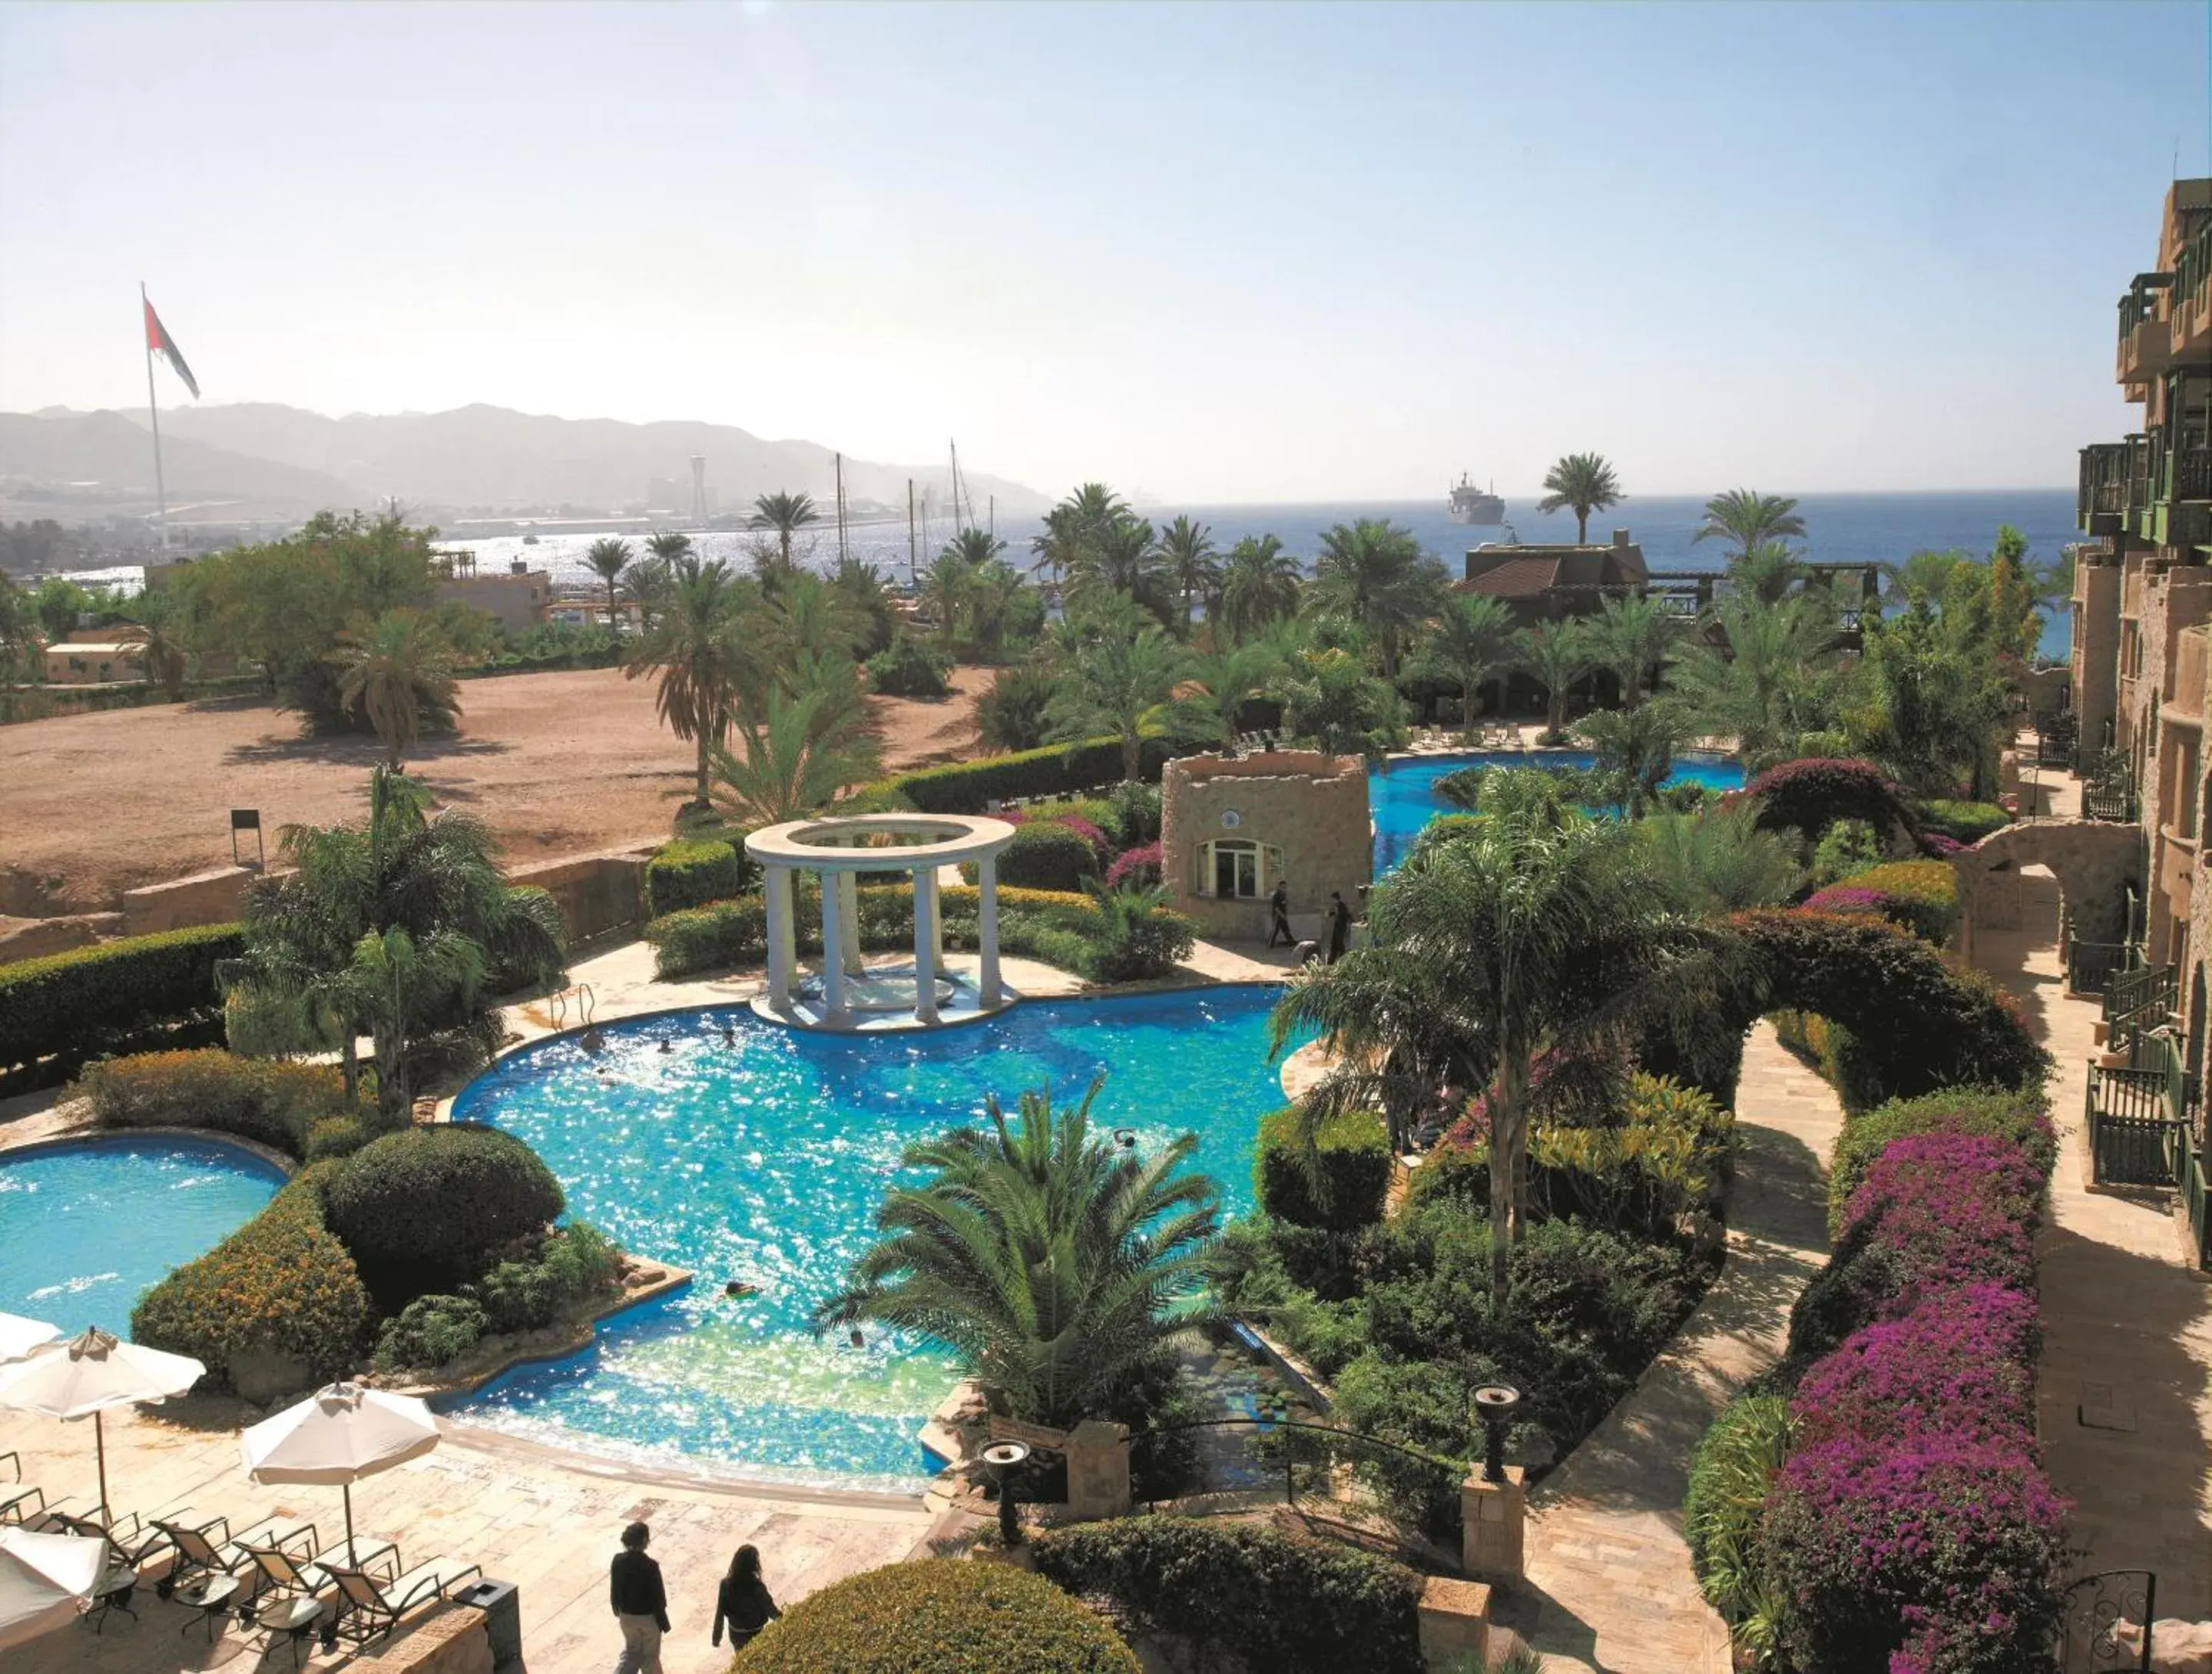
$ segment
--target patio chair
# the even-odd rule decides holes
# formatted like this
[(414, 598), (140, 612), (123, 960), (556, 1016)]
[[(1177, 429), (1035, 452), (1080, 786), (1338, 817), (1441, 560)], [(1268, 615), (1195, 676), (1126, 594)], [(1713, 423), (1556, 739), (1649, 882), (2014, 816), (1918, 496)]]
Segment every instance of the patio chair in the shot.
[(23, 1483), (21, 1462), (18, 1452), (0, 1452), (0, 1459), (8, 1462), (13, 1469), (13, 1481), (4, 1487), (0, 1487), (0, 1524), (23, 1523), (44, 1513), (46, 1503), (44, 1494), (38, 1487)]
[(483, 1574), (479, 1565), (455, 1566), (440, 1558), (386, 1580), (358, 1569), (336, 1568), (330, 1572), (340, 1597), (339, 1612), (330, 1631), (362, 1648), (390, 1634), (410, 1612), (445, 1598), (450, 1589), (462, 1580)]
[(256, 1544), (289, 1551), (304, 1561), (312, 1554), (317, 1536), (312, 1523), (285, 1527), (273, 1519), (233, 1536), (227, 1520), (219, 1517), (198, 1524), (174, 1518), (153, 1519), (152, 1526), (164, 1536), (176, 1555), (169, 1570), (156, 1585), (156, 1595), (167, 1600), (181, 1586), (204, 1576), (223, 1574), (240, 1578), (246, 1600), (258, 1592), (259, 1574), (252, 1566), (250, 1549)]

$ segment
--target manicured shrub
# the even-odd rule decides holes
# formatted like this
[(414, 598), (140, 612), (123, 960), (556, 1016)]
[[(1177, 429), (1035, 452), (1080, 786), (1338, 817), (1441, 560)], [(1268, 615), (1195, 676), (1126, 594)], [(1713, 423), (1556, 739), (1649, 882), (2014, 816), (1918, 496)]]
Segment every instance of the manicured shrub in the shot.
[[(213, 1044), (222, 1038), (222, 999), (215, 977), (218, 963), (243, 954), (241, 927), (229, 924), (184, 929), (123, 940), (0, 966), (0, 1079), (15, 1069), (16, 1085), (46, 1085), (64, 1080), (85, 1059), (102, 1052), (124, 1052)], [(41, 1069), (40, 1059), (58, 1060)]]
[(871, 690), (885, 696), (932, 698), (944, 697), (951, 690), (947, 677), (952, 666), (950, 657), (902, 630), (895, 633), (890, 644), (866, 661)]
[(1725, 922), (1741, 938), (1760, 973), (1764, 997), (1745, 1007), (1739, 1026), (1747, 1026), (1757, 1012), (1788, 1007), (1817, 1014), (1850, 1030), (1865, 1056), (1867, 1091), (1880, 1099), (1915, 1096), (1946, 1086), (1978, 1084), (2008, 1087), (2039, 1084), (2051, 1062), (2021, 1020), (2017, 1002), (1981, 971), (1958, 965), (1910, 933), (1869, 916), (1814, 913), (1797, 910), (1763, 909), (1731, 914)]
[(1055, 1529), (1038, 1537), (1033, 1547), (1038, 1574), (1077, 1595), (1103, 1595), (1139, 1633), (1174, 1636), (1190, 1644), (1200, 1658), (1275, 1674), (1332, 1674), (1354, 1668), (1373, 1674), (1419, 1674), (1423, 1668), (1417, 1614), (1419, 1580), (1402, 1566), (1372, 1553), (1260, 1526), (1170, 1516), (1142, 1516)]
[[(655, 950), (655, 975), (665, 981), (701, 971), (763, 960), (766, 948), (766, 916), (764, 902), (757, 896), (747, 896), (659, 916), (648, 922), (644, 934)], [(813, 930), (814, 945), (819, 946), (818, 904)]]
[(1917, 1134), (1980, 1135), (2008, 1141), (2019, 1147), (2046, 1178), (2057, 1158), (2056, 1134), (2039, 1087), (2011, 1091), (1972, 1087), (1947, 1088), (1914, 1099), (1892, 1100), (1847, 1118), (1837, 1140), (1829, 1172), (1829, 1221), (1832, 1238), (1841, 1233), (1848, 1206), (1874, 1163), (1894, 1140)]
[(376, 1371), (387, 1373), (416, 1367), (429, 1369), (446, 1366), (475, 1347), (489, 1329), (485, 1310), (473, 1300), (456, 1294), (433, 1294), (416, 1297), (382, 1325), (374, 1358)]
[(1935, 946), (1948, 947), (1956, 934), (1960, 915), (1955, 870), (1945, 861), (1924, 859), (1887, 863), (1853, 874), (1845, 883), (1831, 886), (1806, 900), (1805, 909), (1812, 911), (1877, 913), (1911, 930)]
[(1116, 785), (1107, 799), (1110, 818), (1100, 822), (1124, 849), (1159, 843), (1162, 836), (1163, 793), (1157, 784), (1125, 782)]
[(558, 1182), (526, 1142), (499, 1129), (471, 1124), (417, 1126), (378, 1139), (338, 1165), (325, 1194), (330, 1225), (352, 1251), (372, 1291), (388, 1310), (414, 1297), (477, 1279), (507, 1245), (540, 1233), (564, 1208)]
[(1692, 1458), (1682, 1530), (1704, 1596), (1731, 1625), (1739, 1642), (1762, 1638), (1771, 1644), (1780, 1608), (1766, 1584), (1759, 1540), (1761, 1519), (1774, 1480), (1791, 1446), (1793, 1421), (1789, 1401), (1778, 1394), (1747, 1391), (1737, 1396), (1711, 1423)]
[(654, 917), (736, 897), (744, 890), (749, 869), (735, 846), (727, 841), (678, 839), (662, 846), (647, 863), (645, 882), (648, 914)]
[(1255, 1188), (1261, 1207), (1271, 1215), (1304, 1225), (1348, 1232), (1381, 1220), (1395, 1163), (1382, 1117), (1372, 1111), (1344, 1111), (1328, 1115), (1310, 1141), (1299, 1132), (1301, 1111), (1291, 1105), (1273, 1112), (1261, 1123), (1255, 1166)]
[(1806, 1372), (1790, 1401), (1801, 1437), (1810, 1442), (1847, 1434), (1877, 1441), (1899, 1432), (1920, 1431), (2032, 1437), (2034, 1426), (2033, 1361), (2038, 1336), (2037, 1304), (2033, 1296), (1996, 1282), (1984, 1281), (1928, 1292), (1900, 1318), (1865, 1325)]
[(309, 1159), (311, 1134), (319, 1123), (351, 1118), (341, 1073), (335, 1066), (246, 1057), (213, 1048), (150, 1053), (95, 1061), (81, 1075), (75, 1089), (90, 1099), (95, 1121), (113, 1128), (175, 1127), (204, 1129), (250, 1139), (298, 1159)]
[(927, 1558), (865, 1572), (825, 1587), (794, 1605), (736, 1655), (731, 1674), (1136, 1674), (1140, 1664), (1127, 1647), (1097, 1614), (1043, 1578), (1002, 1564)]
[(142, 1344), (199, 1358), (209, 1368), (208, 1388), (229, 1389), (233, 1357), (249, 1352), (284, 1355), (298, 1361), (316, 1384), (341, 1376), (356, 1367), (372, 1308), (353, 1256), (325, 1227), (320, 1190), (334, 1164), (305, 1169), (255, 1217), (204, 1256), (171, 1272), (140, 1298), (132, 1312), (131, 1337)]
[(2064, 1502), (2053, 1490), (2025, 1440), (1924, 1432), (1872, 1441), (1850, 1434), (1796, 1446), (1781, 1469), (1760, 1535), (1773, 1584), (1789, 1600), (1782, 1636), (1785, 1657), (1805, 1674), (1887, 1674), (1899, 1654), (1929, 1674), (2002, 1674), (2045, 1666), (2060, 1611), (2059, 1574), (2065, 1558)]
[(1880, 833), (1910, 822), (1900, 790), (1878, 767), (1864, 760), (1802, 758), (1777, 764), (1755, 776), (1741, 794), (1757, 801), (1760, 830), (1795, 830), (1808, 844), (1814, 843), (1837, 820), (1849, 819), (1864, 821)]
[[(970, 762), (921, 769), (889, 778), (855, 794), (878, 793), (896, 796), (923, 813), (981, 813), (1005, 800), (1112, 786), (1122, 779), (1122, 761), (1119, 740), (1101, 739), (1066, 746), (1054, 746)], [(1156, 784), (1172, 748), (1164, 738), (1146, 738), (1140, 748), (1139, 778)]]
[(998, 855), (998, 876), (1002, 882), (1017, 886), (1065, 892), (1079, 892), (1086, 880), (1096, 877), (1098, 867), (1097, 850), (1089, 834), (1064, 823), (1030, 819), (1018, 826), (1013, 839)]
[(1162, 881), (1163, 852), (1161, 843), (1156, 839), (1141, 846), (1127, 849), (1120, 854), (1108, 868), (1103, 881), (1109, 890), (1127, 886), (1157, 887)]
[(612, 1241), (586, 1224), (574, 1222), (550, 1234), (535, 1254), (500, 1262), (477, 1283), (462, 1286), (456, 1294), (419, 1296), (382, 1325), (374, 1362), (380, 1372), (443, 1367), (471, 1349), (485, 1335), (529, 1330), (552, 1324), (574, 1309), (615, 1294), (621, 1254)]
[(309, 1129), (305, 1152), (305, 1160), (311, 1162), (349, 1156), (384, 1131), (362, 1116), (338, 1116), (318, 1121)]
[(1998, 804), (1936, 799), (1921, 803), (1916, 811), (1917, 825), (1923, 839), (1931, 835), (1942, 835), (1961, 845), (1970, 846), (2014, 822), (2012, 814)]

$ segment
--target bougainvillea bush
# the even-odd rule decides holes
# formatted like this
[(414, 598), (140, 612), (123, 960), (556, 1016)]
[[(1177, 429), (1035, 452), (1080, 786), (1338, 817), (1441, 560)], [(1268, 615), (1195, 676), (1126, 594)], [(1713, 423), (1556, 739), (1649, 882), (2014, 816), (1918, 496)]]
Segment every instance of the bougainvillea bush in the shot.
[(2034, 1385), (2032, 1367), (2037, 1340), (2037, 1306), (2033, 1296), (2000, 1283), (1981, 1281), (1932, 1292), (1901, 1317), (1863, 1326), (1800, 1380), (1791, 1407), (1797, 1438), (1806, 1443), (1850, 1434), (1875, 1440), (1892, 1433), (1925, 1429), (1982, 1436), (2033, 1435)]
[(1104, 884), (1109, 889), (1157, 886), (1162, 880), (1163, 851), (1161, 842), (1155, 841), (1125, 850), (1115, 858), (1105, 874)]
[(1758, 802), (1759, 830), (1795, 830), (1808, 845), (1837, 821), (1848, 819), (1863, 821), (1881, 834), (1911, 823), (1901, 789), (1877, 767), (1867, 761), (1816, 758), (1784, 762), (1757, 775), (1744, 788), (1743, 795)]
[(1902, 926), (1938, 947), (1949, 944), (1957, 931), (1960, 912), (1955, 873), (1947, 861), (1931, 859), (1891, 862), (1863, 871), (1815, 893), (1803, 904), (1808, 910), (1842, 913), (1862, 912), (1876, 914)]

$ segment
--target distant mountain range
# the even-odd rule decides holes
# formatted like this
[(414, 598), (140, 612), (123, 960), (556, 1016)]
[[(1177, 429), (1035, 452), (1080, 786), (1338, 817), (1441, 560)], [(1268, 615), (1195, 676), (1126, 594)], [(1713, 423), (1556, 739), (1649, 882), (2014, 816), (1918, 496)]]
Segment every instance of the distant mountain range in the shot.
[[(164, 474), (173, 508), (191, 500), (289, 508), (301, 514), (326, 507), (371, 507), (395, 496), (404, 507), (527, 508), (583, 505), (613, 511), (644, 500), (653, 478), (682, 485), (672, 510), (690, 511), (690, 458), (704, 457), (707, 484), (725, 511), (744, 508), (759, 494), (783, 490), (810, 494), (827, 506), (836, 485), (832, 450), (808, 441), (765, 440), (733, 427), (679, 420), (635, 424), (610, 420), (566, 420), (478, 405), (440, 413), (330, 417), (279, 404), (243, 404), (179, 408), (161, 415)], [(143, 413), (48, 408), (32, 414), (0, 413), (0, 496), (18, 506), (152, 498), (154, 463)], [(903, 507), (908, 478), (939, 506), (947, 503), (948, 465), (912, 467), (847, 459), (844, 468), (847, 498)], [(1044, 510), (1049, 499), (1026, 486), (963, 469), (964, 488), (980, 502), (995, 494), (1001, 511), (1018, 515)]]

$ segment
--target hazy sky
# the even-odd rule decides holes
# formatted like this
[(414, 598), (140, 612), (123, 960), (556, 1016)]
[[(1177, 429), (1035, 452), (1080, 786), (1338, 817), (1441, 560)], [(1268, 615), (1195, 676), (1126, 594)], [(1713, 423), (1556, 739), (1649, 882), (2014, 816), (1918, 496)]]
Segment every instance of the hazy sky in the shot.
[(1194, 501), (1428, 496), (1463, 468), (1522, 494), (1563, 451), (1604, 451), (1633, 492), (2070, 484), (2078, 447), (2127, 428), (2112, 372), (2115, 297), (2148, 262), (2177, 141), (2184, 174), (2208, 172), (2207, 6), (2169, 4), (804, 6), (744, 5), (0, 5), (0, 409), (143, 405), (136, 288), (143, 277), (212, 402), (267, 399), (341, 414), (492, 403), (569, 417), (701, 417), (895, 461), (931, 460), (956, 435), (965, 464), (1057, 492), (1081, 477)]

